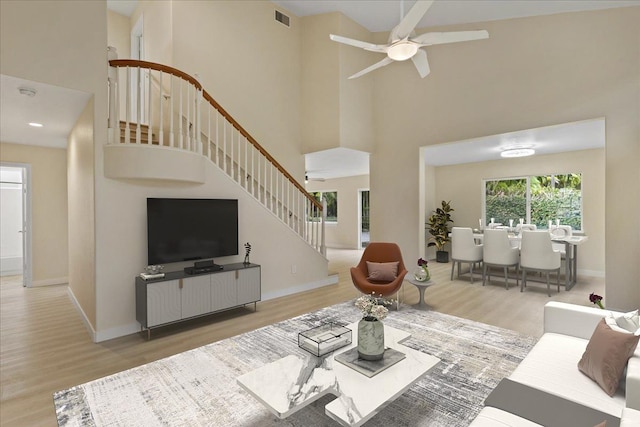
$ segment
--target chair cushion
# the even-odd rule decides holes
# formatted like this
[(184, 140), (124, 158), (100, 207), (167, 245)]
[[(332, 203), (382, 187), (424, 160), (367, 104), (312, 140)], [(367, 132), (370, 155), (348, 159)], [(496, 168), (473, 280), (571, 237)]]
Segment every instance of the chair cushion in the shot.
[(393, 262), (381, 263), (366, 261), (368, 271), (368, 275), (367, 279), (384, 282), (385, 281), (389, 282), (397, 278), (398, 268), (399, 262)]
[(628, 360), (633, 354), (637, 346), (640, 337), (626, 333), (615, 331), (602, 319), (596, 328), (578, 365), (579, 370), (595, 381), (609, 396), (613, 396), (616, 391)]

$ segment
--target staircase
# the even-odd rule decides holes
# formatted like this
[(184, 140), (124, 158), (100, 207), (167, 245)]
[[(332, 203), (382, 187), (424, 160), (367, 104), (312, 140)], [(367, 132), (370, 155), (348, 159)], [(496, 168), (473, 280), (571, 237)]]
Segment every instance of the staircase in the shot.
[[(119, 133), (121, 143), (131, 143), (139, 140), (143, 144), (159, 145), (159, 141), (157, 135), (149, 132), (149, 125), (132, 123), (121, 121), (120, 120), (119, 125), (120, 132)], [(139, 127), (140, 129), (140, 135), (137, 134)]]
[[(205, 91), (197, 80), (185, 73), (172, 67), (145, 61), (109, 59), (109, 127), (112, 138), (108, 144), (155, 146), (157, 150), (165, 149), (182, 150), (204, 156), (305, 241), (324, 256), (326, 252), (324, 241), (325, 208), (312, 196), (232, 117)], [(142, 123), (132, 117), (149, 117), (148, 123)]]

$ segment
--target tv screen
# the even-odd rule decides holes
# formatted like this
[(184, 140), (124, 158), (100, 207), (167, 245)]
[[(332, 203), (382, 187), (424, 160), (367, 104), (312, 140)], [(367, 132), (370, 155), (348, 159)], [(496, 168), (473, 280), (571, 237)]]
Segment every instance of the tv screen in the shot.
[(238, 254), (238, 200), (218, 199), (185, 199), (147, 198), (148, 265), (230, 256)]

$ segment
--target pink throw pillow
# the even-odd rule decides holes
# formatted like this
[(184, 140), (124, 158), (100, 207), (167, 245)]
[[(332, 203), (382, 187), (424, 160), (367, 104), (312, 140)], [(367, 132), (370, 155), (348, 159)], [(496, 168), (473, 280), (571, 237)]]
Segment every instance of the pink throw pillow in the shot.
[(609, 396), (613, 396), (618, 386), (629, 358), (632, 356), (638, 344), (640, 337), (627, 333), (619, 332), (612, 329), (603, 318), (598, 324), (578, 365), (579, 370), (596, 382)]
[(391, 282), (397, 278), (398, 268), (399, 262), (378, 263), (372, 262), (367, 261), (368, 276), (367, 278), (371, 280)]

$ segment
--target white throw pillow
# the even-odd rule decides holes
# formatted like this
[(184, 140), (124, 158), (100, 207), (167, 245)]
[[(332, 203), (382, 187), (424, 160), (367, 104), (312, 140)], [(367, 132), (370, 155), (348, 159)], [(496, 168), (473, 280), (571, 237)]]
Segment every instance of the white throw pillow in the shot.
[(638, 309), (627, 313), (614, 314), (610, 312), (605, 317), (605, 321), (610, 328), (619, 332), (630, 333), (636, 335), (640, 335), (640, 318)]

